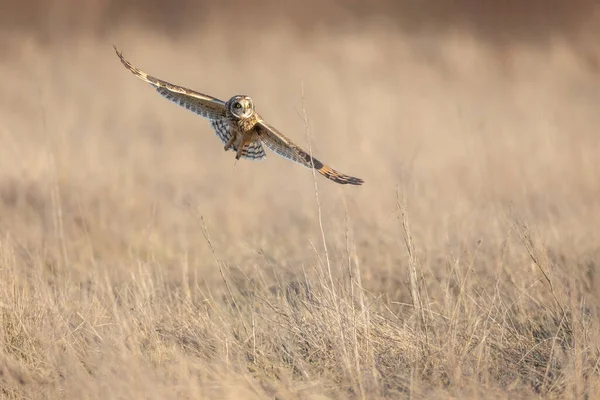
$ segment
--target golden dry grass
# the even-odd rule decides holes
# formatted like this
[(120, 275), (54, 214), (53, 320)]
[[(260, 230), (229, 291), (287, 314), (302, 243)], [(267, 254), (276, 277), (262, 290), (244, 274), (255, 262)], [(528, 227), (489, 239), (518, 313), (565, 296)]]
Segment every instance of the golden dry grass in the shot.
[[(252, 52), (218, 21), (174, 40), (146, 29), (116, 29), (105, 38), (75, 37), (44, 45), (25, 34), (4, 37), (0, 89), (0, 390), (6, 398), (450, 398), (597, 398), (600, 386), (599, 297), (600, 189), (599, 171), (600, 81), (591, 59), (561, 39), (541, 48), (517, 44), (498, 53), (469, 33), (406, 35), (382, 25), (372, 25), (356, 33), (319, 30), (299, 35), (284, 25), (252, 30), (246, 38), (261, 44)], [(363, 187), (341, 187), (317, 176), (319, 201), (317, 205), (312, 173), (270, 154), (265, 162), (234, 161), (233, 153), (224, 153), (207, 122), (167, 102), (122, 68), (111, 47), (114, 42), (134, 64), (154, 75), (225, 99), (236, 93), (251, 93), (263, 117), (305, 147), (304, 108), (308, 116), (313, 151), (321, 160), (367, 181)]]

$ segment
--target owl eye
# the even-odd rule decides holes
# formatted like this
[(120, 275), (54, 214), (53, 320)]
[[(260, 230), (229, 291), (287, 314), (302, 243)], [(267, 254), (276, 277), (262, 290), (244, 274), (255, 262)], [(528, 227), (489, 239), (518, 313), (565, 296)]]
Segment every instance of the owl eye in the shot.
[(243, 108), (241, 107), (243, 106), (239, 103), (237, 103), (233, 106), (237, 109)]

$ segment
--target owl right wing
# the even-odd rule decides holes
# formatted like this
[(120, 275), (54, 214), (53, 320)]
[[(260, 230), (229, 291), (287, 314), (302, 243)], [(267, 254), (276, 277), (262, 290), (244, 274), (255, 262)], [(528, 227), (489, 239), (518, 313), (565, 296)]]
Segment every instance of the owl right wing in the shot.
[(150, 84), (156, 88), (157, 92), (167, 99), (205, 118), (212, 119), (223, 118), (227, 113), (226, 103), (218, 99), (195, 91), (184, 87), (172, 84), (154, 77), (138, 69), (123, 57), (122, 53), (117, 50), (116, 46), (113, 46), (123, 65), (131, 72), (139, 78)]
[(331, 180), (337, 183), (342, 184), (360, 185), (364, 183), (362, 179), (343, 174), (324, 164), (310, 155), (273, 127), (261, 120), (256, 124), (254, 128), (257, 132), (260, 140), (270, 149), (281, 156), (309, 168), (313, 168), (322, 175)]

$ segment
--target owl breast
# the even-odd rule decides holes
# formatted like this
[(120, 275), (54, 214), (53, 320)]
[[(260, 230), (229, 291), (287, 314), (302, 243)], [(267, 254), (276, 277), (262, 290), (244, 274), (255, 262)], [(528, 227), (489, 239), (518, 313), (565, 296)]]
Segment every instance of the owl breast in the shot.
[(259, 120), (258, 116), (255, 114), (253, 116), (245, 119), (240, 119), (236, 121), (237, 126), (240, 132), (247, 132), (251, 130), (258, 122)]

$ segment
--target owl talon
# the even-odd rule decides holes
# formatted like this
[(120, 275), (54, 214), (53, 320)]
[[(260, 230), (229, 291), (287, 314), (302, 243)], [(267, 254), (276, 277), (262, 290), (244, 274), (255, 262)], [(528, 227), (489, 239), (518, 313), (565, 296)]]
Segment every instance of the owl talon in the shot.
[(241, 140), (238, 146), (236, 154), (236, 160), (239, 160), (242, 155), (243, 151), (247, 144), (250, 140), (250, 136), (248, 135), (242, 135)]
[(236, 134), (233, 134), (227, 142), (224, 147), (224, 150), (227, 151), (232, 147), (234, 142), (236, 139)]
[(238, 151), (236, 153), (236, 160), (239, 160), (242, 154), (243, 147), (242, 149), (241, 145), (238, 149)]

